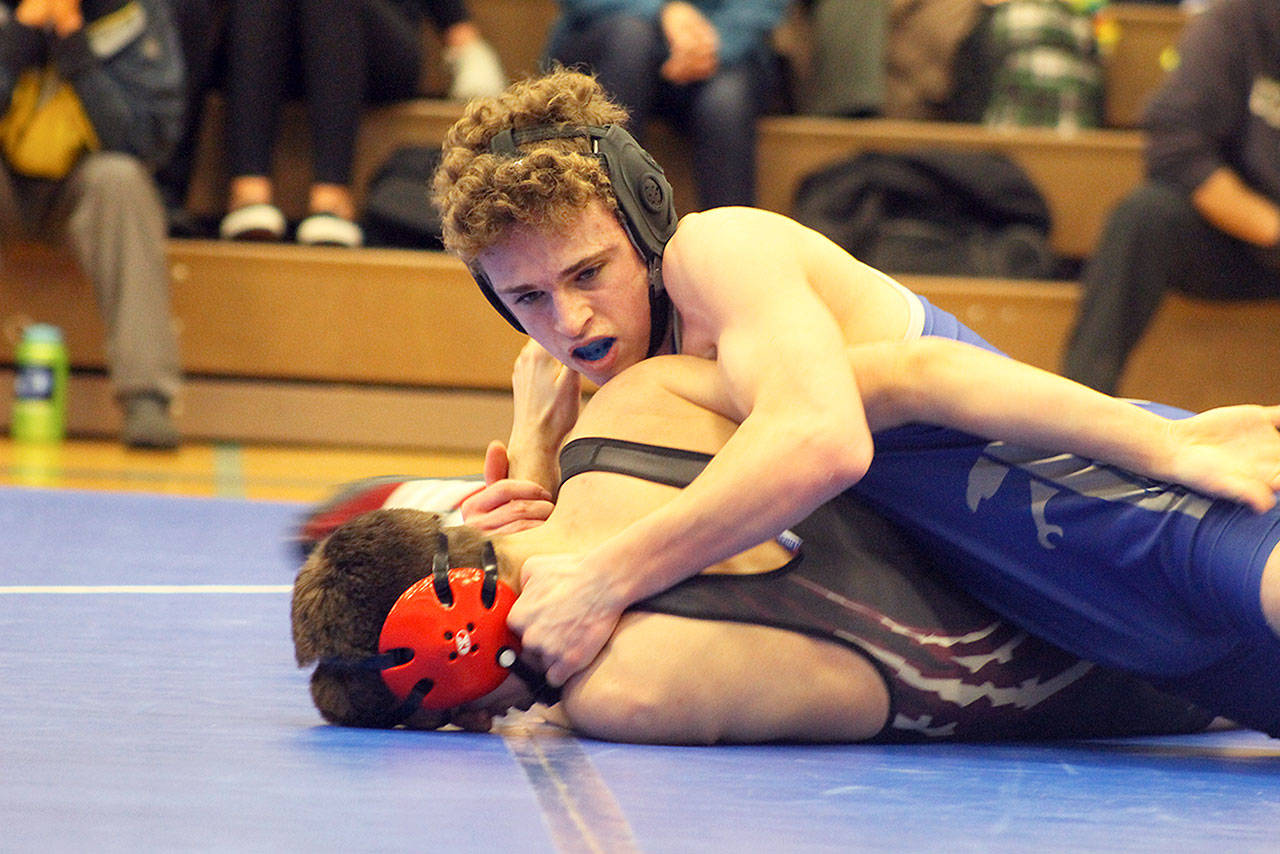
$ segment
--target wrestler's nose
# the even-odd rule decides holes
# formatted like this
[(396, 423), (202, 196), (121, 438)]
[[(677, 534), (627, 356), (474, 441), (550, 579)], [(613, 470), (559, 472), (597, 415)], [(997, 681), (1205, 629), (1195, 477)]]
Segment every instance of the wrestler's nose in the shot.
[(593, 314), (589, 299), (585, 294), (568, 291), (563, 291), (554, 295), (555, 323), (557, 332), (569, 338), (578, 338), (584, 333)]

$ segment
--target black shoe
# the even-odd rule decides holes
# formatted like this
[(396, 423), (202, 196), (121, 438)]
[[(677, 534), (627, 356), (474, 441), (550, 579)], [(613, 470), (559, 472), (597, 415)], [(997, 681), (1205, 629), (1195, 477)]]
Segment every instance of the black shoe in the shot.
[(169, 450), (177, 448), (180, 443), (180, 436), (170, 414), (167, 401), (155, 394), (142, 394), (129, 397), (124, 400), (124, 422), (122, 437), (123, 443), (131, 448)]

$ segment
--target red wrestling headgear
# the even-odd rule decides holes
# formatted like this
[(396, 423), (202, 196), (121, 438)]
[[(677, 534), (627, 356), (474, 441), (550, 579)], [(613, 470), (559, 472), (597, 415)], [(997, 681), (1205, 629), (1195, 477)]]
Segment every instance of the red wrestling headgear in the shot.
[(505, 679), (520, 653), (520, 641), (505, 622), (516, 596), (510, 587), (498, 579), (496, 561), (491, 544), (485, 543), (483, 567), (450, 568), (447, 541), (443, 534), (434, 558), (432, 574), (409, 587), (399, 598), (385, 619), (379, 638), (379, 659), (392, 662), (381, 669), (382, 678), (396, 698), (408, 703), (414, 695), (421, 699), (412, 706), (435, 710), (449, 709), (474, 700), (497, 688)]

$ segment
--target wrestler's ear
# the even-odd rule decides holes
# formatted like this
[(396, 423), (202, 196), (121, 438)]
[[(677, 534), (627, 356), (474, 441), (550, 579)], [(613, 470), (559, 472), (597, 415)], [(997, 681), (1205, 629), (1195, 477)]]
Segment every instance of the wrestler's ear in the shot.
[(492, 440), (486, 450), (483, 471), (485, 484), (488, 485), (508, 477), (509, 471), (509, 460), (505, 444), (498, 440)]

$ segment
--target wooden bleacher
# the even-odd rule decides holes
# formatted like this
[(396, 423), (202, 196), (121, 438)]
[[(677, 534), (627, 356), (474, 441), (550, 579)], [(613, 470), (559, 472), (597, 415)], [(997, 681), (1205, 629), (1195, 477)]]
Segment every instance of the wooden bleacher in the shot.
[[(232, 440), (416, 446), (477, 450), (509, 426), (509, 366), (522, 341), (482, 300), (461, 264), (438, 253), (401, 250), (346, 250), (174, 240), (170, 245), (175, 308), (188, 381), (181, 404), (181, 428), (191, 437)], [(1044, 193), (1056, 220), (1052, 239), (1059, 252), (1079, 258), (1090, 252), (1109, 206), (1141, 178), (1141, 141), (1133, 126), (1143, 94), (1160, 79), (1159, 53), (1175, 40), (1182, 20), (1174, 8), (1115, 5), (1121, 35), (1111, 62), (1108, 119), (1115, 127), (1066, 137), (1035, 129), (1001, 132), (975, 126), (783, 116), (761, 120), (759, 189), (763, 207), (788, 213), (798, 179), (813, 168), (862, 149), (893, 150), (934, 145), (1004, 151), (1021, 163)], [(1122, 392), (1198, 409), (1219, 404), (1280, 398), (1280, 388), (1260, 366), (1275, 363), (1279, 303), (1216, 304), (1170, 299), (1132, 362)], [(65, 327), (76, 370), (70, 413), (71, 429), (82, 434), (115, 434), (118, 417), (103, 372), (102, 338), (89, 287), (67, 255), (38, 247), (8, 246), (0, 272), (0, 318), (9, 333), (24, 317), (45, 320)], [(903, 281), (966, 322), (1013, 356), (1055, 370), (1079, 294), (1073, 283), (988, 281), (904, 276)], [(358, 140), (355, 186), (361, 196), (372, 170), (399, 144), (437, 142), (462, 108), (445, 100), (426, 99), (371, 111)], [(513, 72), (530, 72), (554, 7), (552, 0), (472, 0), (475, 14)], [(308, 177), (301, 112), (291, 112), (277, 165), (282, 207), (293, 216), (300, 214)], [(214, 102), (188, 207), (212, 215), (222, 209), (226, 175), (217, 157), (220, 110)], [(660, 130), (649, 146), (669, 168), (680, 208), (692, 210), (692, 180), (678, 140)], [(428, 90), (444, 79), (437, 66), (425, 71)]]

